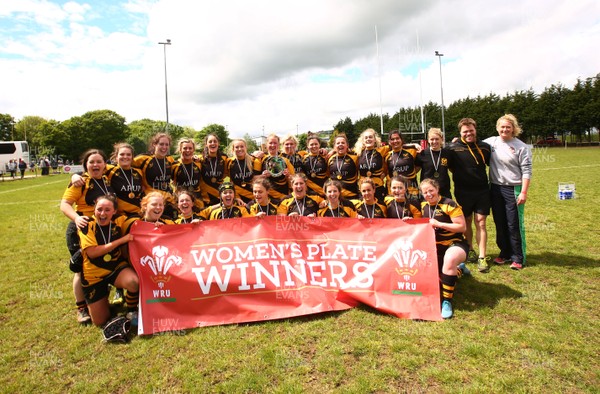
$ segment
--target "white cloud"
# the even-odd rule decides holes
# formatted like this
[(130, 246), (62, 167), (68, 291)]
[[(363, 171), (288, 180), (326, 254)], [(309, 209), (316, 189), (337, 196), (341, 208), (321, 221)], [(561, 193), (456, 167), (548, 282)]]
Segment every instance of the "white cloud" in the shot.
[[(501, 94), (531, 87), (538, 91), (553, 83), (572, 84), (577, 77), (591, 77), (600, 71), (595, 50), (600, 37), (598, 18), (600, 5), (592, 0), (567, 3), (553, 0), (541, 4), (536, 0), (509, 1), (501, 3), (467, 1), (341, 1), (229, 1), (223, 2), (168, 0), (153, 2), (133, 0), (116, 5), (93, 1), (65, 3), (62, 7), (47, 1), (27, 0), (0, 5), (0, 27), (9, 24), (10, 33), (0, 33), (0, 62), (3, 91), (0, 106), (13, 116), (36, 115), (62, 120), (96, 109), (112, 109), (130, 121), (143, 118), (165, 119), (163, 47), (157, 44), (168, 38), (173, 40), (167, 51), (170, 121), (199, 129), (211, 123), (226, 124), (233, 135), (274, 131), (280, 133), (326, 129), (348, 115), (354, 120), (379, 111), (379, 84), (375, 42), (375, 24), (378, 29), (383, 111), (393, 114), (400, 106), (418, 106), (421, 94), (415, 67), (421, 63), (423, 100), (440, 102), (439, 65), (434, 50), (442, 52), (445, 104), (464, 97), (493, 92)], [(418, 31), (420, 46), (415, 45)], [(104, 7), (113, 7), (107, 15)]]

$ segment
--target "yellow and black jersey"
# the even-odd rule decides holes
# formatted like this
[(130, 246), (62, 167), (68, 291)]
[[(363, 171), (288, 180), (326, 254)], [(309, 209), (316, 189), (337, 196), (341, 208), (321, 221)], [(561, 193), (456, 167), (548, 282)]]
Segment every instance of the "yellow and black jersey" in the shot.
[(181, 214), (179, 216), (175, 221), (175, 224), (186, 224), (190, 223), (194, 220), (201, 220), (199, 221), (205, 220), (204, 217), (203, 217), (196, 213), (192, 213), (192, 215), (188, 217), (186, 217)]
[(288, 215), (291, 213), (297, 213), (301, 216), (307, 216), (311, 214), (317, 214), (319, 208), (319, 204), (324, 200), (322, 197), (314, 195), (312, 196), (307, 195), (302, 198), (298, 199), (292, 194), (287, 196), (280, 203), (278, 209), (278, 215)]
[(143, 176), (141, 170), (135, 168), (131, 168), (127, 170), (123, 169), (119, 166), (107, 165), (107, 169), (105, 172), (107, 179), (115, 193), (117, 200), (117, 213), (128, 215), (140, 212), (140, 205), (143, 194)]
[(357, 183), (359, 174), (358, 163), (358, 156), (353, 154), (347, 154), (343, 156), (338, 156), (338, 154), (333, 154), (328, 161), (328, 167), (331, 179), (337, 180), (341, 182), (343, 187), (342, 196), (351, 199), (356, 199), (358, 196), (358, 188)]
[(387, 170), (387, 184), (389, 189), (391, 182), (391, 177), (400, 175), (407, 178), (407, 184), (408, 194), (413, 198), (418, 198), (419, 192), (417, 178), (417, 169), (415, 165), (416, 149), (408, 148), (397, 152), (393, 151), (389, 151), (385, 159)]
[(108, 253), (93, 259), (87, 255), (86, 250), (90, 247), (107, 244), (121, 238), (123, 235), (122, 227), (126, 219), (126, 216), (119, 216), (113, 219), (109, 225), (101, 226), (96, 222), (95, 218), (89, 221), (87, 227), (79, 230), (80, 243), (84, 258), (82, 276), (82, 283), (86, 286), (92, 285), (99, 282), (105, 277), (109, 275), (117, 269), (128, 265), (126, 258), (121, 246), (114, 249)]
[(415, 149), (407, 148), (397, 152), (395, 151), (389, 151), (385, 158), (387, 168), (387, 172), (389, 177), (401, 175), (407, 178), (411, 179), (416, 177), (415, 165), (416, 151)]
[(317, 216), (322, 217), (337, 217), (356, 218), (357, 214), (356, 210), (352, 207), (345, 205), (340, 205), (336, 208), (332, 208), (329, 206), (322, 208), (317, 212)]
[(173, 165), (173, 175), (172, 182), (175, 190), (184, 189), (195, 193), (200, 193), (201, 170), (202, 170), (200, 162), (194, 162), (184, 163), (180, 160)]
[(219, 186), (223, 183), (223, 179), (228, 176), (226, 164), (228, 158), (225, 154), (221, 154), (215, 157), (205, 156), (207, 157), (201, 156), (200, 160), (202, 169), (200, 187), (202, 196), (205, 206), (218, 204), (220, 203)]
[(281, 156), (287, 159), (290, 163), (294, 169), (295, 173), (304, 172), (303, 165), (302, 166), (303, 158), (306, 154), (306, 152), (304, 151), (300, 151), (295, 153), (291, 155), (285, 153), (281, 153)]
[(202, 198), (200, 186), (201, 176), (201, 166), (200, 162), (196, 162), (184, 163), (180, 160), (173, 165), (173, 175), (172, 182), (176, 191), (179, 190), (184, 189), (192, 192), (195, 198), (195, 205), (197, 209), (202, 209), (204, 206)]
[(306, 175), (307, 181), (308, 194), (317, 195), (324, 197), (323, 185), (329, 177), (329, 171), (327, 159), (325, 156), (308, 154), (309, 155), (304, 156), (302, 163), (302, 172)]
[(352, 200), (357, 213), (365, 218), (386, 218), (387, 214), (386, 206), (378, 203), (371, 204), (367, 204), (364, 200)]
[(450, 191), (451, 187), (449, 171), (450, 157), (451, 153), (449, 149), (444, 147), (441, 150), (435, 151), (428, 147), (416, 156), (415, 165), (421, 168), (419, 179), (421, 181), (428, 178), (436, 180), (439, 184), (439, 190), (441, 195), (447, 197), (451, 197)]
[[(446, 197), (442, 197), (434, 207), (425, 201), (421, 202), (421, 209), (423, 217), (435, 219), (443, 223), (452, 223), (452, 218), (463, 216), (462, 208), (454, 201)], [(436, 243), (442, 245), (448, 246), (455, 242), (465, 241), (463, 233), (458, 233), (450, 232), (443, 229), (439, 228), (435, 230)]]
[(402, 219), (407, 217), (414, 218), (421, 218), (422, 214), (420, 208), (416, 206), (412, 203), (408, 201), (398, 201), (392, 196), (386, 196), (384, 201), (386, 208), (386, 214), (388, 218)]
[[(268, 178), (271, 183), (272, 187), (269, 191), (269, 196), (274, 199), (281, 200), (287, 196), (290, 192), (290, 188), (288, 180), (290, 176), (295, 174), (294, 168), (288, 159), (282, 156), (279, 156), (284, 160), (286, 167), (288, 171), (288, 176), (283, 174), (276, 177), (275, 176), (271, 176)], [(267, 170), (267, 164), (271, 156), (267, 154), (263, 156), (260, 162), (260, 172)]]
[(390, 149), (388, 145), (382, 147), (369, 150), (367, 149), (363, 150), (359, 158), (359, 177), (363, 178), (367, 177), (372, 179), (377, 187), (384, 186), (384, 180), (387, 174), (387, 167), (385, 161), (385, 159)]
[(239, 160), (235, 157), (227, 159), (227, 172), (235, 188), (236, 196), (242, 199), (246, 204), (254, 199), (252, 189), (252, 181), (255, 176), (260, 174), (259, 164), (256, 163), (260, 161), (252, 156), (248, 155), (246, 159)]
[[(121, 224), (121, 229), (123, 234), (127, 234), (131, 231), (131, 226), (137, 221), (145, 221), (143, 217), (138, 214), (133, 214), (135, 215), (130, 215), (125, 218), (122, 225)], [(158, 221), (150, 223), (161, 223), (167, 225), (171, 225), (176, 223), (169, 218), (161, 217)]]
[(249, 217), (250, 215), (245, 207), (238, 206), (234, 206), (227, 208), (221, 205), (208, 207), (201, 211), (199, 215), (206, 220), (215, 220), (237, 218), (245, 217)]
[(268, 216), (273, 216), (278, 214), (278, 206), (270, 200), (266, 206), (261, 206), (258, 202), (254, 201), (247, 203), (246, 208), (250, 215), (251, 216), (255, 216), (259, 213), (264, 212)]
[(94, 210), (95, 202), (98, 197), (110, 194), (114, 194), (114, 190), (110, 185), (106, 176), (104, 176), (100, 179), (91, 178), (88, 173), (84, 173), (83, 178), (86, 183), (82, 186), (75, 186), (70, 183), (63, 195), (61, 199), (75, 204), (74, 209), (81, 216), (86, 216), (90, 217), (94, 215)]
[(175, 161), (171, 155), (161, 159), (156, 158), (154, 155), (142, 154), (135, 157), (133, 161), (133, 167), (138, 168), (141, 170), (143, 177), (143, 182), (144, 192), (147, 194), (152, 191), (157, 191), (169, 194), (173, 193), (170, 185), (172, 177), (172, 168), (175, 162)]

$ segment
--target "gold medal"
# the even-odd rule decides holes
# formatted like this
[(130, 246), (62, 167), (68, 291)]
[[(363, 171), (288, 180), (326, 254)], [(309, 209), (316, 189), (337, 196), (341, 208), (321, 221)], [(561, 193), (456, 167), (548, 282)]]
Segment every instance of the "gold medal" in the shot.
[(394, 177), (398, 176), (398, 171), (394, 171), (393, 174)]
[(436, 171), (435, 173), (434, 171), (433, 177), (435, 178), (439, 178), (440, 174)]
[(311, 178), (315, 178), (316, 177), (316, 173), (315, 172), (311, 172), (310, 176), (311, 174)]
[(135, 194), (132, 192), (131, 191), (128, 195), (129, 198), (131, 199), (135, 198)]
[(342, 179), (342, 175), (340, 174), (338, 174), (337, 177), (338, 180), (341, 180)]
[(217, 180), (216, 177), (212, 177), (211, 179), (211, 183), (214, 184), (215, 184)]
[(106, 254), (103, 256), (103, 260), (106, 262), (110, 262), (112, 258), (111, 254)]
[(372, 176), (372, 172), (370, 171), (368, 171), (366, 175), (368, 176), (366, 177), (371, 177)]

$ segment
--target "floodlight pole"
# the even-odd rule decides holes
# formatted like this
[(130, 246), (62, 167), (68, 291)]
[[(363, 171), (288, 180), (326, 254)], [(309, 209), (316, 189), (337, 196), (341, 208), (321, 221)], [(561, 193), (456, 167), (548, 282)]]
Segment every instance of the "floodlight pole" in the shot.
[(163, 45), (164, 55), (164, 70), (165, 90), (165, 94), (166, 116), (166, 124), (165, 131), (168, 132), (169, 126), (169, 117), (168, 96), (167, 74), (166, 48), (167, 45), (171, 45), (171, 40), (166, 38), (166, 42), (160, 42), (157, 44), (162, 45)]
[(442, 71), (441, 56), (445, 56), (437, 51), (435, 51), (435, 56), (438, 56), (439, 61), (440, 77), (441, 102), (441, 106), (442, 128), (442, 139), (444, 143), (445, 141), (445, 128), (444, 107), (444, 101), (443, 88)]

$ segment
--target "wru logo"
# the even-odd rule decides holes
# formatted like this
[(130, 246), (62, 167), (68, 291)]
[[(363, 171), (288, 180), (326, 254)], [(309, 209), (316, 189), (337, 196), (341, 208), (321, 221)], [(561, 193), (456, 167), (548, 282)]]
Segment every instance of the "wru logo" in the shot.
[(413, 245), (412, 241), (402, 239), (395, 242), (393, 246), (396, 251), (392, 254), (400, 268), (396, 268), (396, 272), (406, 280), (415, 275), (418, 271), (418, 264), (419, 260), (426, 261), (427, 257), (427, 253), (422, 250), (413, 250)]
[(178, 256), (169, 255), (169, 249), (164, 246), (157, 246), (152, 249), (153, 256), (144, 256), (140, 258), (140, 264), (144, 267), (147, 265), (152, 271), (154, 275), (152, 277), (153, 282), (158, 283), (159, 288), (163, 288), (165, 283), (171, 279), (171, 276), (167, 275), (168, 271), (174, 264), (178, 266), (182, 264), (182, 259)]

